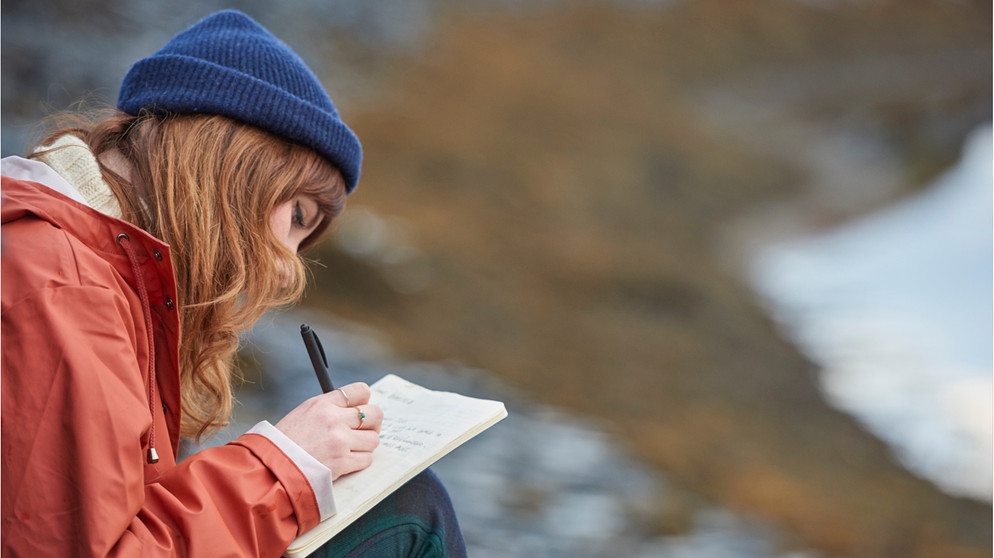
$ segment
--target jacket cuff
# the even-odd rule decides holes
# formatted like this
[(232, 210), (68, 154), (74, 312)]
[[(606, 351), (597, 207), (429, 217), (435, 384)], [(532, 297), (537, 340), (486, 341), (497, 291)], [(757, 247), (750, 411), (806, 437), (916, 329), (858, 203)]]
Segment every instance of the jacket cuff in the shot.
[(335, 498), (331, 485), (331, 470), (325, 466), (269, 422), (264, 420), (251, 428), (246, 434), (258, 434), (267, 438), (281, 450), (297, 467), (303, 473), (314, 492), (314, 497), (317, 501), (322, 522), (335, 514)]
[(332, 475), (331, 471), (268, 421), (261, 421), (246, 433), (255, 434), (265, 437), (284, 453), (297, 467), (306, 478), (315, 496), (321, 521), (336, 514), (336, 510), (332, 488)]

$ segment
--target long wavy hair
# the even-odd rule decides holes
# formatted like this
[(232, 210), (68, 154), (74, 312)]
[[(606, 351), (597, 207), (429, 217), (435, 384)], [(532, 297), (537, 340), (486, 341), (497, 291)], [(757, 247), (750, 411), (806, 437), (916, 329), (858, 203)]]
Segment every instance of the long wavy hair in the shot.
[(290, 305), (302, 296), (307, 278), (303, 258), (287, 249), (269, 228), (274, 208), (302, 194), (313, 196), (323, 216), (317, 228), (301, 245), (301, 250), (315, 243), (345, 206), (345, 189), (337, 168), (310, 149), (220, 115), (127, 115), (117, 111), (84, 126), (63, 127), (40, 144), (45, 146), (62, 134), (71, 133), (83, 139), (97, 157), (116, 151), (130, 164), (131, 176), (123, 177), (100, 163), (103, 177), (120, 202), (123, 217), (170, 245), (178, 291), (177, 299), (181, 322), (180, 357), (182, 419), (181, 436), (198, 439), (227, 424), (232, 410), (232, 380), (237, 374), (234, 358), (242, 334), (269, 309)]

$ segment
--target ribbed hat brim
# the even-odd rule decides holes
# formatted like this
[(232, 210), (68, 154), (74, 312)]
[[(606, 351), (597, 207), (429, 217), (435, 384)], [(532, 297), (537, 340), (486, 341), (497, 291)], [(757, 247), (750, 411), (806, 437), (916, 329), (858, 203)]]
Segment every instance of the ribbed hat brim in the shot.
[[(119, 109), (134, 116), (144, 109), (157, 113), (196, 114), (217, 114), (227, 116), (261, 128), (312, 148), (333, 163), (341, 171), (348, 193), (354, 189), (359, 179), (362, 151), (360, 142), (353, 132), (333, 113), (248, 74), (198, 58), (172, 54), (161, 54), (138, 61), (128, 72), (119, 95)], [(144, 80), (143, 76), (159, 76), (170, 75), (168, 84), (159, 79)]]

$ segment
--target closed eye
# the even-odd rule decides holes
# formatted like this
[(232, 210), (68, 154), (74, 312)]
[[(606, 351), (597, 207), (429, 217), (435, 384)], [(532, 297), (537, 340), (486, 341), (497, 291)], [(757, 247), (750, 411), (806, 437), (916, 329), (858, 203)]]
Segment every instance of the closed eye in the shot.
[(293, 206), (292, 215), (292, 221), (294, 225), (298, 228), (303, 229), (308, 229), (305, 223), (304, 214), (301, 205), (299, 201), (295, 201)]

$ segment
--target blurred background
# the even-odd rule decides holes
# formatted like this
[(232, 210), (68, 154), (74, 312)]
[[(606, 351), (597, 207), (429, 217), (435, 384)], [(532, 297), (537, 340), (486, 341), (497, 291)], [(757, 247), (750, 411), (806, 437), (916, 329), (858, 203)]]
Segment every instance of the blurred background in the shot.
[(512, 416), (435, 465), (451, 490), (473, 556), (916, 557), (990, 556), (992, 543), (992, 9), (989, 0), (823, 0), (359, 1), (355, 0), (217, 1), (84, 0), (36, 2), (6, 0), (2, 5), (2, 155), (22, 154), (40, 117), (83, 100), (112, 102), (128, 66), (210, 11), (229, 6), (248, 12), (298, 51), (319, 75), (366, 148), (362, 180), (332, 236), (310, 253), (315, 282), (300, 308), (268, 316), (245, 339), (236, 423), (212, 443), (221, 443), (260, 418), (275, 419), (318, 389), (296, 333), (304, 320), (319, 329), (340, 381), (375, 379), (390, 371), (432, 387), (505, 400)]

